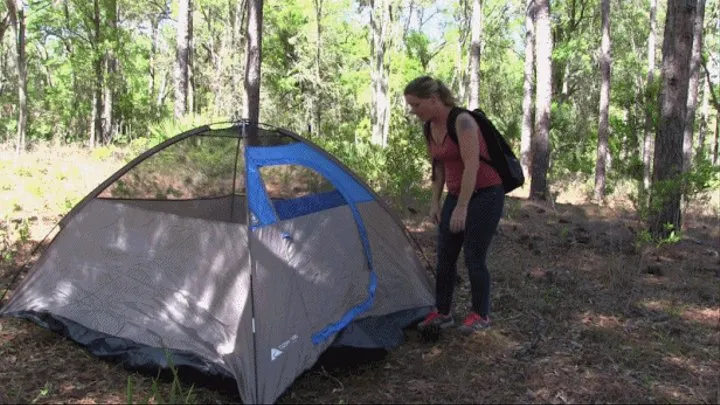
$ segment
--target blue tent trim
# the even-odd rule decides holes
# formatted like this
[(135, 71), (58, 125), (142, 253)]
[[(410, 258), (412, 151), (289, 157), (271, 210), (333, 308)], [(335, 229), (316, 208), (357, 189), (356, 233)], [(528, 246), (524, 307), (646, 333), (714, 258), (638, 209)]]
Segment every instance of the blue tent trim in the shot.
[(248, 202), (250, 210), (258, 220), (257, 226), (266, 226), (278, 222), (269, 198), (265, 192), (259, 170), (260, 167), (286, 164), (295, 164), (310, 168), (321, 174), (335, 186), (349, 204), (374, 201), (373, 197), (369, 191), (344, 170), (315, 149), (306, 144), (300, 143), (270, 147), (258, 146), (248, 146), (244, 149), (247, 168), (247, 182)]
[[(357, 227), (369, 270), (368, 296), (364, 301), (350, 309), (336, 322), (330, 324), (312, 335), (312, 340), (315, 345), (321, 344), (345, 328), (355, 319), (363, 313), (368, 311), (373, 306), (377, 285), (377, 276), (375, 272), (366, 229), (356, 204), (375, 200), (370, 192), (343, 169), (310, 146), (302, 143), (270, 147), (246, 146), (245, 157), (247, 169), (247, 187), (249, 210), (256, 220), (252, 228), (267, 226), (282, 220), (346, 204), (349, 206)], [(287, 200), (276, 200), (271, 202), (265, 190), (259, 168), (266, 166), (281, 165), (292, 164), (304, 166), (313, 169), (330, 181), (337, 190), (332, 192), (324, 193)]]

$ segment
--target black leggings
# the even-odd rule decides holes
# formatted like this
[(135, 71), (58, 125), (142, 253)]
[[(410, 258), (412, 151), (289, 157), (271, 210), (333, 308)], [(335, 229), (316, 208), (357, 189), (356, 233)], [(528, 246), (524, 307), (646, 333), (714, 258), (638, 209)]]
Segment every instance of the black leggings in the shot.
[(476, 190), (469, 202), (466, 223), (464, 232), (456, 233), (451, 233), (449, 229), (450, 219), (457, 202), (457, 197), (448, 193), (442, 208), (441, 219), (439, 226), (437, 253), (438, 258), (436, 272), (436, 305), (439, 312), (447, 315), (451, 309), (457, 270), (457, 260), (461, 251), (464, 247), (465, 261), (470, 278), (473, 311), (484, 317), (488, 317), (490, 310), (490, 274), (486, 264), (487, 251), (502, 214), (504, 202), (504, 190), (499, 186)]

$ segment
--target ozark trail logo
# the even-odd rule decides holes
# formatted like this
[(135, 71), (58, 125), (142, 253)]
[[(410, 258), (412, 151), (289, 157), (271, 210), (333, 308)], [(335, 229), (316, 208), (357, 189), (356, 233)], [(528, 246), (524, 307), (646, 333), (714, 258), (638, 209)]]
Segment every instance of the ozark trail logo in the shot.
[(276, 359), (283, 354), (290, 345), (296, 343), (299, 338), (300, 337), (296, 334), (290, 337), (290, 338), (279, 345), (275, 348), (271, 348), (270, 354), (271, 362), (276, 360)]

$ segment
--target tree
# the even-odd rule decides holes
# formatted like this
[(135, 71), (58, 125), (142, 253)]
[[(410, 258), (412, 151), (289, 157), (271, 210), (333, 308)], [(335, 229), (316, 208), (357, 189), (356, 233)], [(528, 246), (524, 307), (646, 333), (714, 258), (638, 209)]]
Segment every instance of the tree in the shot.
[(473, 0), (472, 5), (472, 16), (470, 22), (471, 35), (470, 66), (469, 72), (470, 80), (469, 102), (468, 105), (469, 109), (474, 109), (478, 107), (479, 103), (480, 60), (481, 54), (482, 18), (482, 0)]
[(26, 48), (26, 23), (24, 6), (21, 0), (6, 0), (6, 5), (8, 9), (8, 14), (13, 31), (16, 47), (16, 67), (18, 78), (18, 111), (17, 126), (16, 153), (19, 154), (25, 150), (26, 146), (28, 111), (27, 90), (27, 71)]
[(103, 93), (102, 134), (102, 140), (105, 144), (109, 143), (115, 135), (117, 130), (117, 120), (114, 111), (114, 103), (119, 80), (118, 75), (118, 63), (116, 51), (119, 47), (118, 40), (118, 7), (117, 0), (106, 0), (104, 3), (107, 19), (107, 24), (109, 31), (109, 42), (111, 42), (104, 53), (104, 64), (105, 76)]
[(535, 17), (535, 0), (527, 0), (525, 18), (525, 56), (524, 69), (523, 102), (522, 106), (523, 112), (523, 117), (521, 135), (521, 164), (526, 178), (530, 178), (530, 172), (532, 159), (531, 150), (531, 143), (533, 132), (533, 99), (535, 75), (534, 74), (534, 57), (535, 35), (534, 21)]
[(179, 7), (177, 28), (176, 51), (175, 68), (174, 72), (175, 92), (174, 115), (176, 119), (183, 117), (188, 111), (188, 98), (190, 53), (193, 51), (190, 48), (190, 42), (191, 34), (189, 25), (192, 11), (192, 0), (180, 0)]
[(324, 0), (314, 0), (313, 2), (315, 14), (316, 26), (315, 60), (314, 67), (314, 74), (313, 93), (310, 99), (312, 104), (311, 109), (311, 127), (313, 135), (319, 135), (321, 130), (321, 105), (320, 105), (322, 85), (321, 63), (322, 37), (322, 29), (323, 7)]
[(608, 144), (609, 132), (609, 112), (610, 94), (611, 66), (612, 62), (611, 55), (610, 20), (610, 0), (601, 0), (602, 28), (601, 53), (600, 58), (601, 82), (598, 133), (594, 196), (595, 200), (602, 201), (605, 195), (606, 169), (607, 162), (610, 156)]
[(650, 206), (654, 208), (649, 217), (648, 229), (655, 238), (666, 238), (673, 232), (681, 230), (681, 196), (680, 177), (683, 165), (682, 149), (687, 107), (688, 89), (690, 70), (691, 47), (686, 45), (692, 43), (693, 33), (693, 19), (697, 4), (696, 0), (668, 0), (663, 44), (662, 79), (662, 89), (660, 95), (660, 120), (654, 156), (653, 181)]
[(701, 75), (700, 69), (702, 54), (705, 5), (705, 0), (697, 0), (697, 6), (694, 18), (693, 27), (693, 34), (692, 51), (690, 65), (687, 106), (685, 125), (683, 139), (683, 173), (689, 172), (692, 165), (692, 160), (693, 138), (695, 118), (697, 103), (699, 82)]
[[(263, 5), (263, 0), (247, 0), (248, 11), (247, 40), (245, 83), (246, 102), (244, 106), (244, 116), (252, 123), (259, 123), (260, 101), (260, 86), (261, 72), (262, 50)], [(251, 125), (251, 131), (256, 127)]]
[(710, 98), (716, 111), (716, 115), (714, 131), (714, 138), (712, 150), (712, 156), (711, 160), (713, 165), (717, 165), (720, 161), (718, 158), (720, 145), (720, 96), (715, 95), (713, 90), (714, 86), (711, 79), (711, 74), (704, 60), (702, 65), (703, 65), (708, 85), (708, 92), (705, 99)]
[(388, 33), (391, 31), (392, 17), (390, 0), (370, 0), (371, 16), (370, 20), (372, 33), (371, 51), (372, 57), (371, 79), (372, 83), (372, 100), (371, 113), (372, 133), (371, 140), (373, 144), (386, 146), (390, 120), (390, 106), (388, 77), (389, 73), (389, 63), (386, 53), (391, 45), (391, 37)]
[(647, 91), (646, 104), (643, 147), (643, 184), (645, 189), (648, 190), (651, 184), (652, 162), (652, 156), (654, 149), (654, 136), (652, 110), (649, 108), (651, 104), (650, 96), (653, 92), (648, 90), (653, 88), (655, 73), (656, 46), (657, 6), (657, 0), (651, 0), (650, 13), (650, 30), (648, 36), (648, 43), (647, 54), (648, 62), (646, 86)]
[(552, 55), (553, 43), (550, 22), (550, 5), (549, 0), (537, 0), (536, 5), (535, 23), (536, 31), (536, 73), (537, 81), (536, 90), (535, 131), (532, 141), (532, 172), (530, 194), (531, 199), (544, 200), (548, 197), (547, 175), (549, 166), (549, 133), (551, 121), (550, 117), (552, 97)]

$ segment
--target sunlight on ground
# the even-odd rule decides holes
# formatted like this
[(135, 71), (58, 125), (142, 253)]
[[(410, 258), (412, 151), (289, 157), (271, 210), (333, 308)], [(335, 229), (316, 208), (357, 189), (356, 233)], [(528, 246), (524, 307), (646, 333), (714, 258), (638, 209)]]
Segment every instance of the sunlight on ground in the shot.
[(662, 300), (646, 300), (639, 303), (644, 307), (649, 310), (654, 311), (666, 311), (673, 306), (668, 301)]
[(713, 308), (701, 307), (692, 307), (685, 310), (681, 313), (681, 317), (686, 320), (696, 322), (708, 326), (720, 328), (720, 307)]
[(605, 328), (609, 329), (616, 328), (622, 326), (622, 322), (618, 318), (614, 316), (603, 315), (594, 313), (587, 310), (583, 315), (581, 319), (581, 323), (585, 326), (589, 326), (601, 328)]
[(27, 153), (19, 158), (12, 151), (0, 150), (0, 217), (56, 216), (60, 213), (65, 213), (76, 203), (122, 166), (123, 162), (111, 157), (101, 158), (94, 156), (92, 152), (71, 146), (59, 146), (53, 148), (43, 147), (38, 150)]

